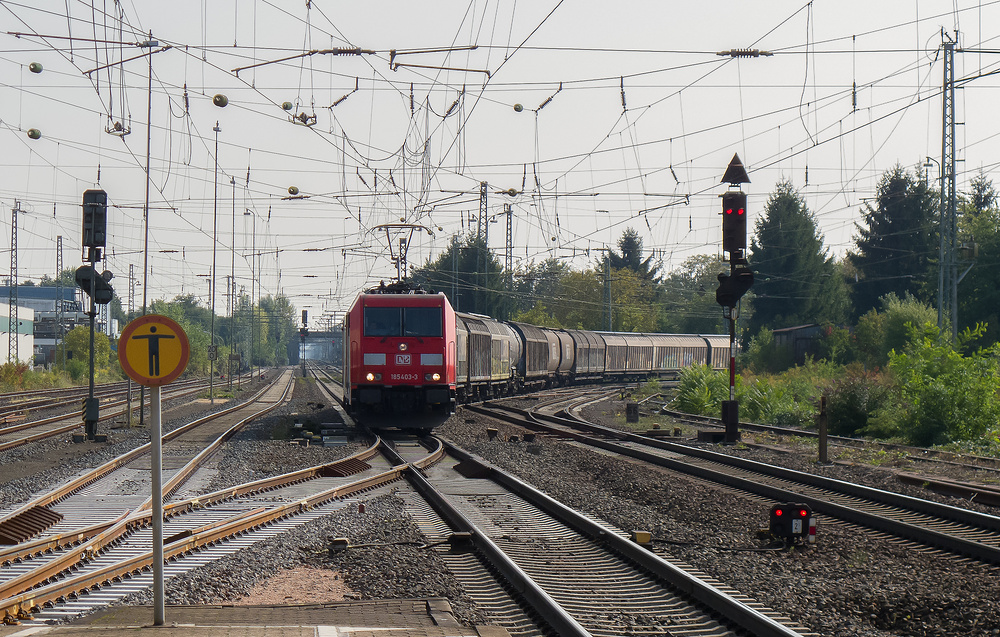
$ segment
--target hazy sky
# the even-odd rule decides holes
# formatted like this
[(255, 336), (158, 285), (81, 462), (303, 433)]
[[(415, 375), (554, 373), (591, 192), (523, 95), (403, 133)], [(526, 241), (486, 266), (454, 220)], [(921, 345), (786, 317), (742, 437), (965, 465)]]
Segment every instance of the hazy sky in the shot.
[[(1000, 64), (1000, 5), (986, 1), (600, 2), (586, 0), (433, 2), (242, 0), (138, 2), (44, 0), (30, 3), (0, 1), (0, 100), (2, 244), (10, 250), (10, 209), (19, 201), (18, 274), (23, 281), (55, 273), (57, 236), (63, 236), (65, 268), (81, 264), (79, 203), (85, 188), (104, 187), (112, 203), (107, 264), (126, 303), (129, 265), (143, 278), (146, 135), (150, 133), (149, 299), (194, 292), (207, 303), (215, 240), (217, 309), (224, 314), (224, 277), (235, 271), (237, 286), (250, 293), (253, 247), (259, 252), (257, 274), (265, 294), (280, 290), (314, 315), (343, 310), (363, 287), (395, 277), (388, 248), (400, 238), (375, 226), (403, 222), (423, 225), (434, 232), (414, 234), (408, 257), (412, 265), (435, 255), (479, 213), (479, 183), (487, 181), (491, 245), (503, 261), (506, 204), (512, 204), (515, 263), (562, 257), (581, 268), (631, 226), (669, 269), (693, 255), (720, 252), (719, 180), (737, 151), (748, 169), (751, 223), (779, 179), (791, 180), (816, 216), (832, 254), (850, 249), (853, 225), (883, 172), (898, 163), (909, 169), (941, 157), (942, 30), (957, 41), (959, 189), (981, 171), (992, 177), (998, 159), (989, 150), (1000, 131), (995, 105)], [(142, 43), (150, 34), (159, 44), (152, 58), (152, 91)], [(716, 55), (734, 49), (760, 49), (774, 55), (739, 58)], [(229, 98), (225, 109), (212, 105), (217, 93)], [(112, 135), (116, 123), (130, 134)]]

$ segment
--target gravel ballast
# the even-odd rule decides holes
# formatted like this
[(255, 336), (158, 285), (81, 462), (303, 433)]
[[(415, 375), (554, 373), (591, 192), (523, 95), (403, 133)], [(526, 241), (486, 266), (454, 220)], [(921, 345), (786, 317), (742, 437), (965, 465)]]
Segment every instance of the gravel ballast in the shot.
[[(823, 517), (816, 545), (771, 551), (757, 530), (767, 526), (767, 510), (774, 503), (632, 461), (619, 459), (575, 444), (539, 437), (531, 446), (507, 440), (523, 430), (462, 412), (436, 431), (473, 453), (535, 485), (553, 497), (620, 528), (650, 530), (659, 541), (655, 549), (664, 556), (693, 567), (825, 636), (892, 636), (1000, 635), (1000, 585), (995, 568), (924, 550)], [(434, 551), (421, 547), (423, 541), (398, 498), (384, 494), (366, 502), (364, 514), (353, 506), (167, 582), (167, 603), (253, 603), (271, 576), (302, 566), (324, 569), (346, 584), (343, 594), (363, 599), (447, 597), (463, 623), (489, 624), (489, 617), (475, 607)], [(286, 425), (291, 414), (313, 413), (321, 420), (332, 416), (316, 407), (319, 395), (314, 388), (300, 382), (292, 403), (249, 427), (224, 447), (217, 487), (318, 464), (350, 450), (302, 449), (269, 438), (273, 428)], [(954, 500), (895, 483), (886, 471), (865, 466), (818, 468), (808, 456), (742, 448), (724, 448), (741, 456), (957, 504)], [(18, 502), (37, 475), (2, 485), (0, 502)], [(329, 586), (313, 577), (298, 587), (310, 598), (308, 586), (315, 586), (315, 601), (333, 601)], [(352, 543), (377, 545), (334, 553), (326, 551), (329, 537), (348, 537)], [(127, 603), (149, 603), (148, 592), (128, 599)], [(54, 482), (57, 472), (72, 473), (72, 468), (48, 471), (43, 477)], [(496, 440), (487, 439), (486, 426), (500, 429)], [(599, 421), (603, 412), (599, 406), (588, 417)], [(610, 423), (615, 407), (605, 408)], [(972, 506), (995, 514), (989, 507)]]

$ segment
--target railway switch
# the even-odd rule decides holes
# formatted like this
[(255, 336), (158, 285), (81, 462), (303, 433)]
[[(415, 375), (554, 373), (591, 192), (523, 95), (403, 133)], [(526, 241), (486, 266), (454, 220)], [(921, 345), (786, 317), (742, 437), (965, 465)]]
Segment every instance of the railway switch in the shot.
[(811, 544), (816, 541), (816, 525), (811, 508), (805, 504), (787, 503), (773, 506), (770, 510), (770, 521), (769, 530), (772, 535), (791, 541), (804, 540)]

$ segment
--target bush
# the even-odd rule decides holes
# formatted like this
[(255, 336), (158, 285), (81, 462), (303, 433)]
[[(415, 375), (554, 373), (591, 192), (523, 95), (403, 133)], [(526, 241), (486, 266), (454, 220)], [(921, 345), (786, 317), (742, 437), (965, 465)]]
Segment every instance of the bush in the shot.
[(5, 363), (0, 366), (0, 386), (6, 391), (17, 391), (25, 388), (25, 376), (30, 372), (30, 368), (29, 364), (17, 362), (18, 363)]
[(869, 415), (875, 412), (884, 403), (891, 398), (892, 388), (881, 374), (874, 372), (868, 372), (855, 367), (850, 369), (845, 377), (834, 384), (827, 394), (827, 408), (828, 426), (830, 434), (844, 436), (858, 436), (869, 427)]
[[(802, 427), (811, 422), (814, 410), (808, 401), (798, 402), (792, 383), (786, 383), (781, 379), (769, 377), (750, 377), (736, 376), (736, 397), (740, 405), (740, 418), (743, 420), (789, 427)], [(695, 366), (682, 370), (676, 396), (672, 405), (677, 409), (684, 412), (718, 417), (721, 413), (721, 402), (729, 399), (728, 373), (713, 370), (705, 366)]]
[(729, 399), (729, 392), (728, 373), (718, 372), (705, 365), (696, 365), (681, 369), (677, 392), (672, 405), (679, 411), (694, 414), (717, 416), (721, 414), (721, 401)]
[(887, 364), (891, 351), (902, 352), (910, 343), (910, 328), (936, 322), (936, 311), (928, 305), (920, 302), (908, 293), (901, 299), (891, 292), (880, 299), (882, 311), (871, 310), (860, 318), (855, 329), (855, 340), (860, 360), (870, 367), (877, 368)]
[(854, 337), (849, 329), (827, 324), (823, 326), (822, 335), (818, 342), (818, 354), (820, 359), (840, 365), (845, 365), (857, 360), (857, 349), (855, 344)]
[(977, 441), (996, 436), (1000, 425), (1000, 370), (998, 366), (1000, 346), (978, 351), (965, 358), (957, 350), (984, 333), (985, 327), (980, 325), (974, 330), (965, 330), (954, 345), (943, 339), (935, 326), (927, 324), (920, 330), (910, 328), (910, 346), (905, 353), (894, 353), (890, 356), (889, 367), (895, 382), (892, 394), (894, 400), (875, 410), (865, 432), (882, 437), (902, 437), (912, 444), (924, 446), (937, 445), (958, 441)]
[(742, 358), (743, 365), (756, 373), (779, 373), (788, 369), (794, 365), (794, 352), (791, 348), (778, 346), (774, 339), (773, 332), (763, 327), (757, 335), (753, 337)]

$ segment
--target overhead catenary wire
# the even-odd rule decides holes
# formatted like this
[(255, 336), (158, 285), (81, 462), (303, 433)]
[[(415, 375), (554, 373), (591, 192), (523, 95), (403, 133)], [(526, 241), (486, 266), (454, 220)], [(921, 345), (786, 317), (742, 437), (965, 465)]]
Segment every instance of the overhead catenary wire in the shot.
[[(559, 201), (566, 203), (570, 201), (567, 197), (571, 192), (580, 190), (566, 185), (570, 180), (562, 178), (562, 173), (548, 173), (548, 166), (555, 165), (556, 161), (562, 159), (549, 153), (539, 155), (536, 165), (536, 172), (546, 194), (554, 188), (554, 184), (559, 180)], [(599, 151), (604, 152), (610, 150), (620, 154), (624, 149), (638, 158), (641, 146), (634, 143), (640, 139), (637, 134), (636, 121), (627, 118), (620, 123), (625, 127), (619, 130), (625, 134), (616, 137), (624, 142), (620, 144), (605, 144)], [(364, 165), (373, 165), (379, 161), (392, 157), (394, 152), (400, 152), (392, 149), (384, 149), (386, 154), (380, 158), (372, 157), (372, 153), (362, 146), (358, 146), (358, 138), (353, 135), (344, 135), (335, 147), (339, 149), (343, 145), (351, 146), (347, 144), (348, 140), (358, 152), (354, 159)], [(605, 183), (629, 184), (632, 180), (638, 180), (633, 183), (640, 183), (654, 175), (654, 171), (640, 169), (629, 174), (616, 181), (609, 178)], [(691, 186), (690, 191), (696, 197), (709, 195), (710, 191), (705, 176), (689, 182)], [(676, 172), (677, 167), (685, 170), (692, 165), (687, 151), (681, 153), (681, 158), (676, 165), (671, 162), (670, 166), (671, 172)], [(689, 135), (677, 135), (673, 134), (663, 139), (676, 140), (680, 143), (687, 143), (689, 139), (700, 136), (704, 131), (691, 131)], [(858, 128), (843, 127), (841, 122), (837, 121), (835, 128), (836, 132), (833, 137), (851, 135)], [(251, 191), (260, 194), (265, 193), (269, 187), (280, 186), (277, 180), (271, 179), (269, 184), (261, 183), (260, 187), (251, 187)], [(222, 47), (211, 45), (205, 40), (200, 51), (196, 48), (191, 53), (203, 57), (202, 51), (221, 51)], [(332, 190), (326, 194), (331, 197), (336, 196), (349, 199), (352, 195), (345, 186), (340, 194)], [(487, 169), (481, 164), (469, 163), (467, 168), (472, 173)], [(780, 165), (782, 161), (787, 161), (791, 154), (780, 157), (774, 157), (775, 165)], [(590, 154), (581, 154), (581, 158), (589, 162), (593, 161), (596, 155)], [(442, 163), (440, 168), (435, 168), (435, 172), (451, 170), (451, 166)], [(739, 119), (741, 126), (747, 127), (747, 123), (754, 120), (740, 117)], [(444, 83), (435, 84), (430, 81), (424, 88), (436, 86), (444, 86)], [(164, 158), (164, 166), (168, 168), (173, 162), (168, 158)], [(815, 102), (812, 113), (816, 113), (820, 107), (819, 102)], [(793, 51), (783, 51), (783, 55), (792, 55), (801, 54)], [(493, 87), (501, 85), (493, 78), (490, 82)], [(812, 165), (814, 176), (820, 168)], [(617, 83), (624, 83), (621, 77), (616, 77)], [(629, 108), (633, 108), (633, 99), (629, 99)], [(169, 200), (173, 197), (165, 192), (165, 199)], [(617, 188), (617, 190), (631, 191), (631, 188)], [(571, 90), (571, 83), (566, 83), (567, 91)], [(336, 164), (338, 171), (344, 162)], [(591, 188), (596, 193), (603, 188)], [(165, 86), (161, 89), (165, 92), (170, 89)], [(680, 92), (677, 99), (683, 99)], [(324, 169), (318, 166), (317, 171), (321, 171)], [(314, 69), (314, 73), (319, 73), (319, 69)], [(823, 53), (814, 51), (814, 55)], [(698, 153), (702, 157), (707, 155)], [(522, 50), (531, 50), (529, 47)], [(648, 141), (647, 136), (643, 141)], [(565, 211), (560, 210), (560, 215)], [(351, 77), (357, 77), (355, 73)], [(651, 144), (643, 144), (647, 147)], [(647, 188), (641, 188), (643, 192)], [(864, 46), (858, 49), (863, 50)], [(482, 99), (489, 99), (488, 96)], [(765, 164), (758, 164), (759, 167)], [(351, 153), (351, 149), (346, 152)], [(385, 192), (380, 189), (380, 193)]]

